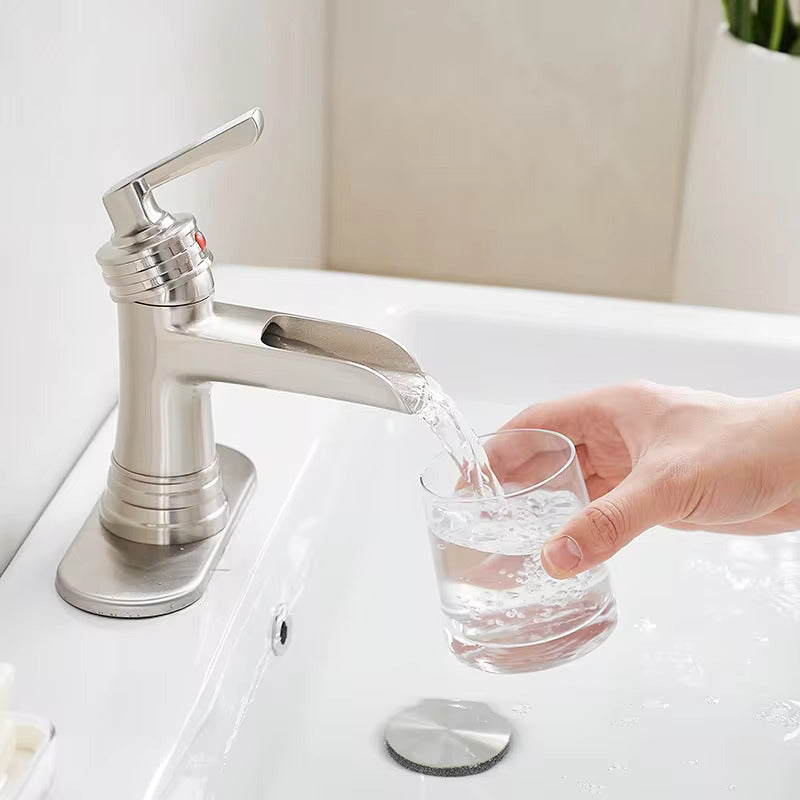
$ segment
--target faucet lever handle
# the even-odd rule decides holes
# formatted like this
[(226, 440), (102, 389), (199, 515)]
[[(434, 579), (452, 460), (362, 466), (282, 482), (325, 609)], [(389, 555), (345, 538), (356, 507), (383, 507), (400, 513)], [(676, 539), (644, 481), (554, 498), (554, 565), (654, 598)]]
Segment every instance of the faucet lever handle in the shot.
[(152, 196), (152, 189), (256, 142), (263, 131), (264, 121), (261, 109), (256, 107), (207, 134), (199, 140), (132, 174), (107, 190), (103, 196), (103, 202), (114, 227), (115, 236), (119, 238), (134, 236), (147, 228), (157, 224), (165, 217), (165, 213), (157, 204)]

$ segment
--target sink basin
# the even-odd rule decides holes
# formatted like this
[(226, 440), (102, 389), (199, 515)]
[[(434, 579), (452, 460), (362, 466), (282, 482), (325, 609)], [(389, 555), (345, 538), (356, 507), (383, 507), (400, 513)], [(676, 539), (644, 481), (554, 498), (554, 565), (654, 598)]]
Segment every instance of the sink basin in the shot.
[[(108, 419), (0, 581), (0, 657), (17, 665), (19, 703), (54, 720), (59, 733), (59, 798), (350, 798), (581, 798), (791, 798), (800, 783), (800, 534), (753, 538), (652, 530), (611, 562), (620, 615), (616, 632), (594, 652), (572, 664), (529, 675), (493, 676), (463, 667), (446, 649), (416, 476), (438, 446), (420, 420), (367, 408), (230, 386), (214, 388), (218, 440), (246, 452), (258, 469), (259, 486), (202, 600), (180, 613), (156, 619), (124, 621), (89, 616), (62, 603), (52, 587), (56, 565), (102, 488), (114, 427)], [(451, 393), (479, 431), (491, 431), (530, 402), (637, 376), (754, 396), (796, 388), (800, 324), (792, 318), (510, 290), (315, 273), (224, 267), (217, 272), (219, 297), (367, 325), (399, 339)], [(459, 778), (425, 777), (402, 770), (382, 749), (381, 730), (390, 713), (428, 697), (485, 701), (513, 723), (513, 746), (503, 762), (483, 774)], [(280, 656), (272, 652), (273, 617), (281, 605), (290, 610), (287, 645)]]

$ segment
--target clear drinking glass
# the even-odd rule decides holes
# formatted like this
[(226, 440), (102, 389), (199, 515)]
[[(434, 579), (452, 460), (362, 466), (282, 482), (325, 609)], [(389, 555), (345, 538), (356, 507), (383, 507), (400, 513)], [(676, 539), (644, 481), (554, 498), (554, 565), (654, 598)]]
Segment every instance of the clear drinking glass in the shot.
[(482, 497), (462, 487), (459, 470), (448, 454), (442, 451), (422, 473), (421, 482), (447, 637), (452, 652), (465, 664), (493, 673), (527, 672), (555, 666), (591, 651), (609, 635), (616, 623), (616, 605), (607, 568), (601, 565), (567, 580), (555, 580), (544, 571), (540, 561), (540, 547), (589, 501), (573, 442), (558, 432), (530, 429), (515, 429), (480, 437), (489, 461), (505, 492), (505, 498)]

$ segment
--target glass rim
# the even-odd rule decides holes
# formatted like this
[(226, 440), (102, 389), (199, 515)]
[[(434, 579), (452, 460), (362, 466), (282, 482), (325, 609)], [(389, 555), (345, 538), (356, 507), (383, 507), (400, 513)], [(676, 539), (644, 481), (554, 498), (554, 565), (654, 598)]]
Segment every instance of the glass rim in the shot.
[[(485, 440), (498, 436), (517, 433), (541, 433), (553, 436), (565, 442), (568, 447), (569, 454), (564, 464), (544, 479), (503, 495), (505, 499), (518, 497), (549, 483), (562, 474), (574, 463), (577, 457), (576, 447), (572, 440), (564, 434), (554, 430), (535, 428), (510, 428), (479, 435), (478, 440), (483, 444)], [(473, 503), (486, 502), (492, 498), (477, 496), (464, 497), (452, 494), (443, 495), (430, 488), (425, 482), (425, 475), (436, 462), (443, 458), (451, 458), (449, 453), (445, 449), (440, 449), (423, 470), (419, 477), (420, 485), (425, 493), (436, 499), (462, 503)]]

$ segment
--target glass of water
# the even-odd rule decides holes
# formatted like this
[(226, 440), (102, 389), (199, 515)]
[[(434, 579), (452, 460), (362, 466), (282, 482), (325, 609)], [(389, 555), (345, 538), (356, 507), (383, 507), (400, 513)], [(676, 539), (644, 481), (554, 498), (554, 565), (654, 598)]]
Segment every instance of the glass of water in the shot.
[(602, 565), (565, 580), (555, 580), (544, 571), (540, 559), (541, 546), (589, 501), (573, 442), (558, 432), (530, 429), (514, 429), (480, 437), (491, 467), (503, 488), (504, 497), (483, 497), (463, 488), (458, 467), (447, 453), (441, 452), (420, 476), (448, 643), (452, 652), (462, 663), (492, 673), (531, 672), (560, 664), (590, 652), (610, 634), (616, 623), (616, 605), (607, 568)]

